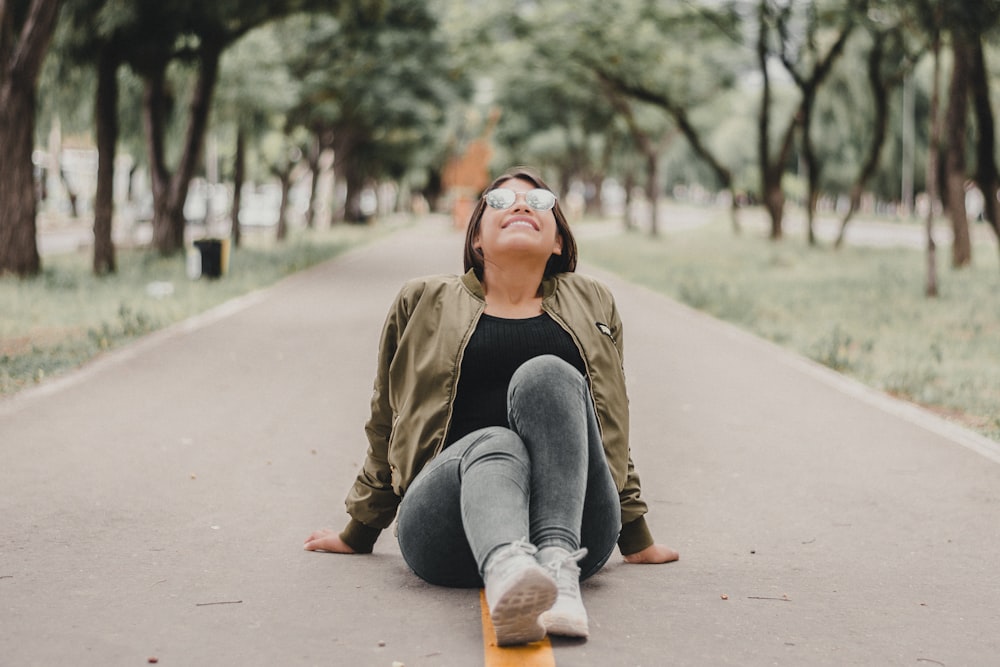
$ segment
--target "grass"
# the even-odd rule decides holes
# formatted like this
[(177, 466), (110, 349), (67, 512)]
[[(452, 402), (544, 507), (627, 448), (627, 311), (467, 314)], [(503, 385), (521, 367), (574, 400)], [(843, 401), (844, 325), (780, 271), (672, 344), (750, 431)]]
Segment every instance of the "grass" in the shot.
[(78, 367), (103, 352), (121, 346), (144, 335), (207, 310), (226, 301), (274, 283), (284, 277), (335, 256), (382, 233), (382, 229), (342, 225), (326, 230), (292, 230), (284, 243), (278, 245), (271, 236), (245, 235), (243, 245), (232, 253), (228, 273), (218, 280), (188, 278), (184, 256), (165, 258), (146, 250), (118, 250), (118, 274), (100, 278), (91, 275), (91, 251), (45, 257), (41, 276), (24, 280), (9, 276), (0, 278), (0, 395), (8, 395)]
[(962, 270), (949, 269), (950, 247), (938, 247), (939, 299), (924, 297), (926, 251), (848, 246), (836, 251), (828, 245), (811, 248), (801, 238), (789, 237), (774, 243), (757, 230), (734, 235), (726, 216), (709, 209), (703, 213), (713, 219), (699, 228), (661, 234), (657, 239), (637, 232), (581, 242), (581, 253), (587, 260), (779, 344), (882, 391), (919, 404), (995, 440), (1000, 440), (1000, 273), (995, 242), (975, 246), (973, 266)]

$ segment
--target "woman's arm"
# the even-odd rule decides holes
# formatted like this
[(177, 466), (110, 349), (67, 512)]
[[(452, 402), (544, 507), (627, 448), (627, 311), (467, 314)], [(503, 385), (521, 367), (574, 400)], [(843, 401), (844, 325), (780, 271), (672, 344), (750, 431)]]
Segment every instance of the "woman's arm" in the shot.
[[(620, 547), (636, 548), (640, 545), (645, 545), (640, 549), (624, 556), (625, 562), (635, 564), (659, 564), (677, 561), (680, 553), (669, 547), (655, 543), (645, 523), (644, 516), (648, 508), (641, 496), (639, 476), (629, 455), (627, 481), (620, 495), (622, 503), (623, 518), (627, 523), (623, 526), (622, 537), (619, 542)], [(610, 319), (613, 338), (618, 349), (620, 357), (624, 360), (624, 339), (622, 322), (615, 303), (612, 296)]]
[(379, 351), (371, 405), (371, 413), (365, 427), (369, 445), (364, 463), (346, 498), (347, 511), (351, 518), (344, 530), (339, 533), (327, 528), (315, 531), (304, 541), (305, 550), (348, 554), (370, 553), (382, 529), (391, 523), (399, 500), (392, 488), (391, 471), (388, 462), (388, 445), (393, 423), (393, 416), (389, 398), (389, 370), (407, 315), (403, 288), (397, 296), (385, 319), (379, 343)]

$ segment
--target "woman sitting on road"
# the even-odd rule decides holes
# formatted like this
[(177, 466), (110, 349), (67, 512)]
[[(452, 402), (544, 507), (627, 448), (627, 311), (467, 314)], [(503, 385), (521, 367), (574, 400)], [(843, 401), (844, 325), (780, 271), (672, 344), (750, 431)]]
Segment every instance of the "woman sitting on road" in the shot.
[(578, 583), (600, 570), (617, 544), (628, 563), (663, 563), (678, 559), (678, 552), (654, 542), (643, 517), (647, 510), (629, 453), (627, 396), (622, 364), (622, 327), (613, 297), (604, 285), (575, 273), (577, 246), (555, 196), (532, 170), (516, 167), (496, 179), (476, 206), (466, 233), (464, 276), (434, 276), (408, 282), (396, 298), (383, 329), (367, 434), (370, 444), (364, 465), (347, 497), (348, 525), (340, 534), (328, 529), (316, 531), (305, 541), (305, 549), (345, 553), (370, 553), (378, 536), (396, 517), (399, 548), (412, 571), (432, 585), (484, 588), (500, 646), (540, 641), (546, 634), (587, 637), (588, 621)]

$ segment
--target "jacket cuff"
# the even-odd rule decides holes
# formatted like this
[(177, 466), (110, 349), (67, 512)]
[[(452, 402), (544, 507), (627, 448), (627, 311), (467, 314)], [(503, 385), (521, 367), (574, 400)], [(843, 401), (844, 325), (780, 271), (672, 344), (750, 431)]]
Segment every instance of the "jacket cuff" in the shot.
[(627, 556), (639, 552), (655, 543), (643, 515), (626, 524), (624, 524), (618, 538), (618, 545), (622, 555)]
[(377, 528), (373, 528), (357, 520), (352, 518), (339, 536), (342, 541), (349, 546), (356, 552), (366, 554), (372, 552), (375, 543), (381, 533), (381, 529)]

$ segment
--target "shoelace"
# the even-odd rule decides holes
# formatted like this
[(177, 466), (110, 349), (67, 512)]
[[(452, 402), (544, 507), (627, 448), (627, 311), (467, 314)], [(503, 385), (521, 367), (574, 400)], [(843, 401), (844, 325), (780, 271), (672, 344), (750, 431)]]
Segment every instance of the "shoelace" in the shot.
[(567, 592), (571, 592), (575, 583), (577, 582), (559, 577), (563, 566), (570, 564), (576, 565), (588, 553), (585, 547), (572, 552), (562, 559), (556, 560), (546, 564), (546, 567), (552, 571), (552, 575), (557, 583), (560, 593)]
[(538, 552), (538, 548), (534, 545), (525, 537), (510, 543), (505, 549), (505, 551), (520, 551), (528, 555), (534, 556)]
[(501, 547), (490, 556), (488, 563), (492, 564), (503, 561), (509, 556), (517, 553), (521, 553), (529, 556), (533, 556), (538, 552), (538, 548), (527, 540), (527, 538), (522, 538)]

